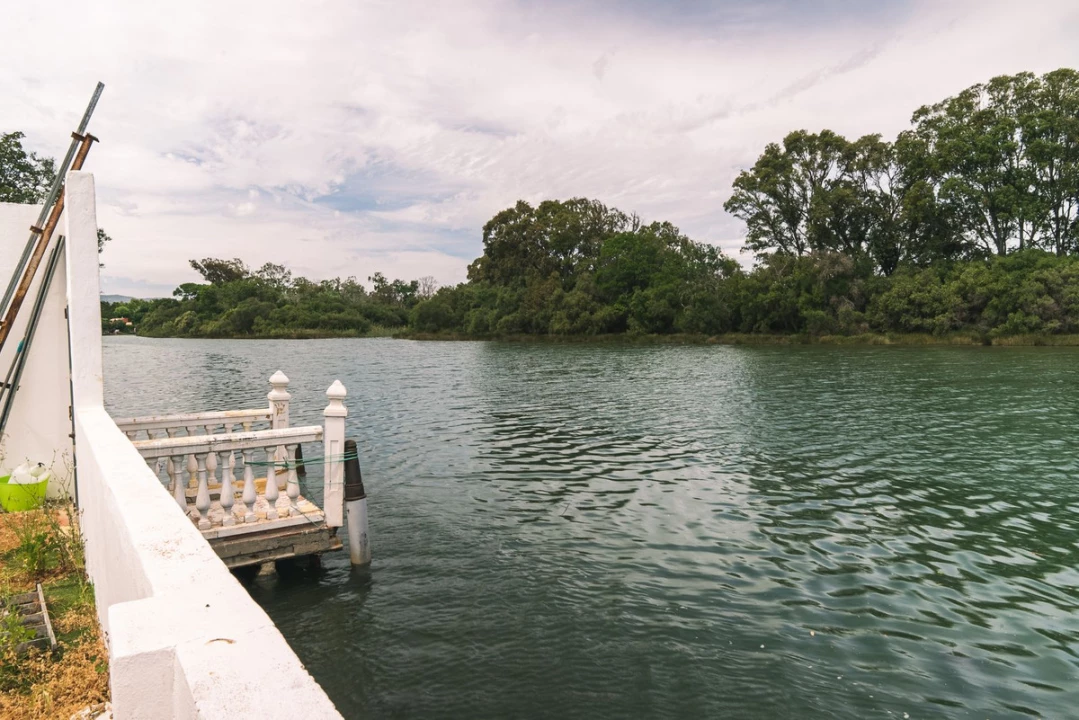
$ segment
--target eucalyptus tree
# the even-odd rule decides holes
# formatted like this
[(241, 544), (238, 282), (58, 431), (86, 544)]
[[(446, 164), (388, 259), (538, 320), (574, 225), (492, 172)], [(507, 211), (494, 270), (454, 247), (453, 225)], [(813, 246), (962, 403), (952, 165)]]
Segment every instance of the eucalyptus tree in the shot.
[(742, 171), (735, 180), (733, 193), (724, 205), (724, 209), (747, 223), (745, 248), (759, 256), (771, 252), (801, 256), (811, 251), (820, 240), (821, 225), (837, 219), (829, 210), (834, 193), (843, 193), (835, 186), (848, 142), (828, 129), (815, 134), (800, 130), (789, 133), (781, 144), (770, 143), (750, 170)]
[(1079, 250), (1079, 72), (1071, 69), (1061, 69), (1047, 73), (1041, 77), (1035, 90), (1035, 101), (1029, 112), (1021, 118), (1021, 127), (1031, 167), (1031, 177), (1034, 191), (1041, 201), (1044, 214), (1041, 224), (1043, 237), (1041, 245), (1059, 255)]

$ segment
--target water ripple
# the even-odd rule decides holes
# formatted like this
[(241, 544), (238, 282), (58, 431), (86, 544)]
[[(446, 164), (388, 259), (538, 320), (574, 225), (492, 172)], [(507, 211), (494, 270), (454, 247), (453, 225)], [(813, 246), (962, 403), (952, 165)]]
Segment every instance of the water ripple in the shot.
[(1071, 349), (603, 347), (367, 340), (235, 342), (106, 338), (107, 388), (111, 409), (122, 415), (262, 406), (267, 376), (280, 367), (292, 380), (294, 424), (319, 422), (329, 382), (339, 377), (349, 389), (348, 433), (359, 441), (370, 498), (375, 564), (371, 572), (352, 572), (342, 556), (329, 557), (321, 574), (286, 575), (250, 587), (346, 717), (751, 717), (1075, 717), (1079, 699), (1079, 354)]

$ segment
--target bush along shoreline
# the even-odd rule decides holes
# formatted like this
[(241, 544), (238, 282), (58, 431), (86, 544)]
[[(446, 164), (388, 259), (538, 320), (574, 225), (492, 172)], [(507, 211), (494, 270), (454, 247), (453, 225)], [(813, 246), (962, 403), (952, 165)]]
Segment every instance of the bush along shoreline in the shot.
[(181, 285), (170, 299), (104, 304), (104, 333), (128, 328), (148, 336), (262, 338), (390, 335), (417, 338), (666, 338), (678, 342), (828, 342), (978, 344), (1072, 344), (1079, 333), (1079, 72), (1065, 68), (1038, 76), (1028, 73), (998, 77), (913, 113), (910, 127), (891, 142), (876, 134), (850, 140), (830, 131), (796, 131), (766, 147), (754, 165), (739, 174), (724, 209), (746, 223), (745, 247), (757, 260), (748, 270), (713, 246), (694, 241), (669, 222), (650, 222), (587, 198), (517, 204), (498, 213), (483, 228), (483, 254), (468, 267), (468, 282), (438, 289), (431, 278), (391, 281), (378, 273), (368, 278), (370, 289), (352, 278), (312, 282), (271, 263), (253, 271), (239, 260), (205, 259), (191, 263), (206, 282)]

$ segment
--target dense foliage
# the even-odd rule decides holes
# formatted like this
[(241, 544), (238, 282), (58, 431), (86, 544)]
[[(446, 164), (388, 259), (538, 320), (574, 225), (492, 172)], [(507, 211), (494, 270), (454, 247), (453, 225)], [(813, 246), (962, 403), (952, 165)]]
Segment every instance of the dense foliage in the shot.
[(420, 281), (389, 281), (379, 273), (369, 278), (374, 287), (370, 292), (354, 278), (325, 280), (317, 283), (301, 277), (296, 278), (283, 266), (268, 263), (253, 272), (240, 259), (224, 260), (209, 258), (190, 262), (207, 283), (184, 283), (173, 292), (174, 297), (152, 300), (132, 299), (128, 301), (102, 304), (103, 331), (126, 332), (136, 330), (143, 335), (189, 337), (294, 337), (340, 335), (364, 335), (379, 327), (400, 329), (406, 325), (409, 311), (418, 300)]
[(914, 113), (911, 127), (891, 143), (874, 134), (851, 141), (831, 131), (797, 131), (766, 148), (754, 166), (740, 173), (725, 208), (747, 224), (746, 246), (758, 262), (748, 271), (712, 246), (692, 241), (668, 222), (649, 223), (593, 200), (545, 201), (535, 206), (522, 201), (496, 215), (483, 227), (483, 254), (468, 268), (468, 282), (435, 291), (430, 280), (408, 283), (373, 276), (371, 293), (352, 279), (313, 283), (272, 264), (252, 273), (238, 260), (191, 261), (208, 283), (181, 285), (175, 298), (106, 308), (107, 316), (126, 315), (143, 334), (190, 336), (261, 336), (366, 333), (373, 326), (469, 336), (758, 333), (859, 334), (868, 332), (973, 333), (984, 338), (1027, 333), (1079, 333), (1079, 72), (1063, 69), (1037, 77), (1029, 73), (999, 77)]
[(758, 264), (749, 273), (710, 247), (693, 242), (668, 223), (647, 225), (593, 201), (545, 202), (534, 209), (524, 202), (495, 216), (484, 228), (484, 255), (470, 267), (468, 284), (442, 290), (412, 311), (412, 327), (421, 332), (453, 331), (474, 335), (525, 333), (830, 333), (971, 331), (986, 335), (1077, 331), (1079, 224), (1079, 73), (1064, 68), (1039, 77), (1028, 73), (999, 77), (914, 113), (911, 127), (891, 143), (874, 134), (851, 141), (831, 131), (790, 133), (781, 144), (769, 144), (753, 167), (739, 174), (725, 209), (747, 224), (746, 249), (756, 254)]
[(23, 133), (16, 131), (8, 133), (0, 133), (0, 202), (22, 203), (27, 204), (40, 203), (45, 197), (55, 178), (56, 170), (55, 161), (25, 150), (22, 145)]
[(867, 256), (882, 274), (889, 275), (903, 264), (923, 266), (940, 260), (1004, 255), (1014, 249), (1041, 248), (1061, 255), (1079, 250), (1079, 72), (1063, 68), (1040, 77), (1028, 73), (999, 77), (914, 113), (911, 127), (890, 144), (874, 134), (851, 142), (828, 130), (815, 134), (796, 130), (778, 144), (769, 144), (752, 169), (741, 173), (724, 208), (747, 223), (747, 248), (761, 254), (804, 254), (829, 250), (856, 257)]
[[(607, 216), (624, 217), (597, 204), (578, 200), (567, 203), (547, 202), (534, 209), (523, 202), (499, 215), (485, 229), (485, 245), (503, 248), (486, 253), (470, 267), (470, 283), (442, 289), (411, 311), (412, 329), (427, 333), (450, 331), (471, 335), (645, 333), (762, 333), (859, 334), (869, 332), (971, 332), (987, 337), (1025, 333), (1079, 333), (1079, 256), (1029, 249), (991, 258), (945, 259), (924, 267), (904, 262), (890, 275), (881, 274), (870, 255), (819, 249), (801, 253), (768, 252), (749, 273), (711, 247), (691, 242), (668, 224), (616, 228), (590, 250), (573, 250), (574, 262), (564, 264), (565, 252), (554, 248), (560, 225), (538, 220), (568, 212), (568, 208), (589, 207)], [(511, 232), (517, 240), (504, 242)]]

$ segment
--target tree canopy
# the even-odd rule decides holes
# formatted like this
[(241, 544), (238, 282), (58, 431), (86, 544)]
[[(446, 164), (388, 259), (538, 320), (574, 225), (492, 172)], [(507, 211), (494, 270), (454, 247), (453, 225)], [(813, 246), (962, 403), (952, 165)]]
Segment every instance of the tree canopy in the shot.
[(22, 141), (25, 136), (22, 132), (16, 131), (0, 135), (0, 202), (31, 204), (43, 202), (55, 178), (56, 170), (55, 161), (51, 158), (43, 157), (24, 149)]
[(850, 141), (826, 129), (814, 134), (801, 129), (768, 146), (752, 168), (740, 173), (725, 208), (747, 224), (746, 248), (761, 256), (772, 252), (800, 256), (819, 250), (869, 256), (886, 276), (905, 263), (921, 266), (943, 259), (965, 259), (1038, 247), (1060, 255), (1075, 251), (1079, 242), (1079, 72), (1064, 68), (1038, 77), (1030, 73), (997, 77), (913, 113), (911, 127), (891, 143), (874, 134)]

